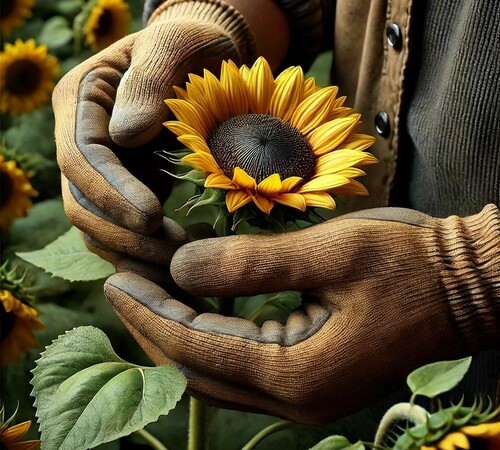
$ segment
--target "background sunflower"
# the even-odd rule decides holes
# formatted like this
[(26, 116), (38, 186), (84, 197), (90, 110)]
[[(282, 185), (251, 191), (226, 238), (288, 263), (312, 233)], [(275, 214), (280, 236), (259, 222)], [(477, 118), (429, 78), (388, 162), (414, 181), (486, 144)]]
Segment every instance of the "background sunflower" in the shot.
[(6, 43), (4, 50), (0, 54), (0, 111), (9, 113), (14, 116), (30, 112), (46, 103), (49, 99), (55, 84), (55, 80), (59, 69), (57, 58), (48, 54), (46, 45), (37, 46), (34, 39), (29, 39), (25, 42), (18, 38), (14, 44)]
[(121, 0), (99, 0), (90, 3), (91, 8), (87, 19), (84, 26), (85, 40), (86, 44), (94, 51), (101, 50), (123, 37), (128, 33), (130, 27), (131, 17), (128, 4)]
[(24, 25), (26, 19), (32, 15), (32, 8), (35, 0), (8, 0), (2, 2), (0, 10), (0, 33), (4, 35), (10, 35), (14, 29), (21, 27)]

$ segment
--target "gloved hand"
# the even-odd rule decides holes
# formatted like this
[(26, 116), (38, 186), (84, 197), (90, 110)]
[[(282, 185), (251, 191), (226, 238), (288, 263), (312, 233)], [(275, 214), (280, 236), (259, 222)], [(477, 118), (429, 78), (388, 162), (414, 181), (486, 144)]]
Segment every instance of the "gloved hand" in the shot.
[(183, 246), (173, 256), (170, 274), (181, 287), (201, 296), (241, 296), (289, 290), (303, 290), (303, 309), (293, 312), (284, 325), (269, 320), (260, 327), (247, 320), (208, 313), (200, 314), (171, 297), (156, 284), (133, 273), (114, 274), (105, 283), (105, 293), (118, 315), (155, 364), (174, 364), (183, 370), (188, 379), (188, 392), (214, 405), (266, 413), (308, 424), (320, 424), (354, 412), (394, 389), (415, 368), (432, 361), (462, 357), (500, 344), (500, 212), (494, 205), (489, 205), (480, 213), (471, 217), (436, 219), (412, 210), (389, 208), (369, 210), (344, 216), (300, 231), (271, 235), (242, 235), (194, 241)]
[(235, 10), (217, 0), (168, 0), (155, 11), (145, 29), (124, 38), (81, 64), (70, 72), (60, 82), (53, 93), (53, 104), (56, 120), (55, 130), (58, 162), (62, 172), (62, 190), (66, 213), (74, 224), (90, 236), (113, 262), (123, 253), (140, 260), (165, 264), (169, 262), (173, 246), (165, 240), (165, 233), (170, 233), (170, 225), (164, 220), (162, 205), (169, 193), (171, 178), (159, 171), (163, 159), (154, 154), (154, 150), (170, 148), (175, 139), (169, 139), (162, 124), (166, 119), (169, 111), (163, 100), (173, 96), (173, 85), (183, 85), (189, 73), (207, 69), (213, 71), (220, 66), (221, 60), (229, 58), (242, 63), (250, 63), (254, 57), (253, 38), (242, 16)]

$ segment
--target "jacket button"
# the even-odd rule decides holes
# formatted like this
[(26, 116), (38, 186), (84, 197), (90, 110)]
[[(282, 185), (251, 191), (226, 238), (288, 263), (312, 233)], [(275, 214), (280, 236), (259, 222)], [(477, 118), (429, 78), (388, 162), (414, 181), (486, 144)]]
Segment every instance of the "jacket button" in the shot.
[(400, 50), (402, 46), (402, 32), (399, 26), (395, 23), (392, 23), (388, 25), (386, 29), (386, 33), (388, 44), (396, 50)]
[(389, 118), (388, 114), (384, 111), (380, 111), (375, 117), (375, 128), (377, 133), (381, 136), (385, 138), (389, 137), (390, 131), (390, 125)]

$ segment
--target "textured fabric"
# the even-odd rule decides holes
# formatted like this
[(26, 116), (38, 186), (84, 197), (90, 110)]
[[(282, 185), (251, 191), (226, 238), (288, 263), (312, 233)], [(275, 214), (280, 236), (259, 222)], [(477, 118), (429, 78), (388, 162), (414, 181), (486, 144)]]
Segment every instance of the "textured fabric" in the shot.
[(417, 75), (413, 80), (415, 84), (409, 95), (407, 122), (409, 137), (408, 148), (402, 148), (400, 153), (409, 151), (410, 162), (408, 172), (408, 203), (411, 207), (442, 217), (451, 214), (465, 215), (473, 213), (489, 202), (500, 204), (500, 6), (498, 2), (486, 0), (476, 1), (463, 0), (457, 1), (428, 0), (421, 35), (422, 43)]
[(491, 240), (500, 240), (500, 211), (490, 204), (479, 214), (461, 219), (455, 215), (442, 220), (400, 209), (368, 211), (365, 219), (362, 214), (348, 215), (301, 231), (273, 236), (240, 235), (192, 242), (180, 248), (172, 259), (171, 272), (176, 284), (202, 296), (234, 296), (300, 289), (307, 293), (303, 308), (292, 313), (284, 325), (270, 320), (259, 326), (248, 320), (208, 313), (200, 314), (170, 296), (156, 284), (128, 272), (114, 276), (106, 282), (105, 291), (117, 314), (156, 364), (176, 364), (187, 375), (189, 392), (211, 404), (272, 414), (303, 423), (324, 423), (354, 411), (394, 389), (412, 369), (434, 360), (457, 358), (498, 346), (500, 325), (498, 314), (500, 256)]

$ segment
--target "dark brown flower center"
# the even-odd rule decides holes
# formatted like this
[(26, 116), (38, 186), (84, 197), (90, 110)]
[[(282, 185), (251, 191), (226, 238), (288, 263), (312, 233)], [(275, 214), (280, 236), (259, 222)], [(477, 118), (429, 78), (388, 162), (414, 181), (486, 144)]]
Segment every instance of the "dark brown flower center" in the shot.
[(13, 189), (14, 187), (13, 182), (11, 178), (7, 173), (1, 172), (0, 183), (0, 208), (4, 207), (10, 199), (13, 193)]
[(258, 114), (248, 114), (236, 116), (224, 122), (213, 131), (208, 140), (208, 144), (212, 154), (222, 170), (228, 177), (232, 178), (235, 167), (239, 167), (255, 179), (258, 183), (272, 174), (278, 173), (282, 180), (292, 176), (308, 179), (314, 173), (314, 155), (307, 139), (295, 128), (289, 123), (274, 116)]
[(41, 74), (40, 69), (37, 64), (32, 61), (20, 59), (13, 62), (8, 66), (6, 73), (6, 89), (10, 94), (17, 95), (28, 95), (35, 91), (39, 86), (41, 79)]
[(109, 10), (105, 9), (104, 9), (98, 20), (98, 25), (96, 31), (95, 29), (95, 34), (98, 36), (105, 36), (109, 34), (112, 27), (113, 19), (113, 15)]

